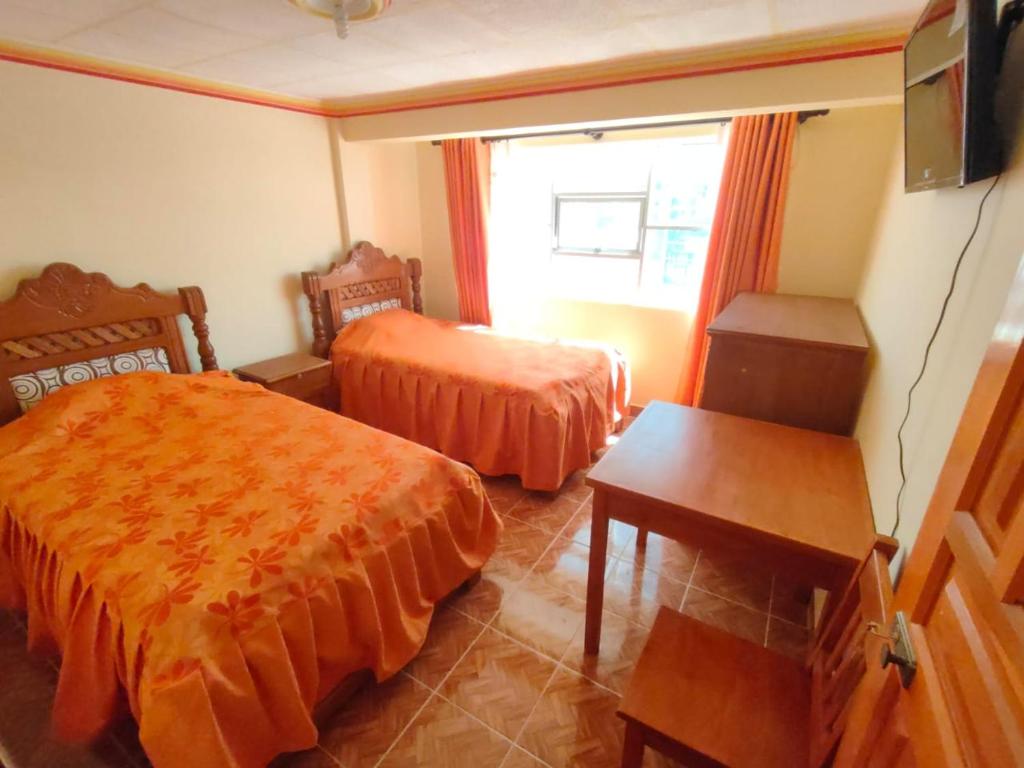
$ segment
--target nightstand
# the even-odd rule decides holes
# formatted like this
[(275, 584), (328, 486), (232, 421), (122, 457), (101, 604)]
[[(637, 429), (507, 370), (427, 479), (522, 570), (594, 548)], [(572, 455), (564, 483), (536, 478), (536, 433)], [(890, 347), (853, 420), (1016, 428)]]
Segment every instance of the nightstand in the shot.
[(234, 369), (234, 373), (239, 379), (256, 383), (272, 391), (289, 396), (320, 407), (329, 409), (333, 399), (331, 395), (332, 365), (330, 361), (305, 353), (294, 353), (254, 363)]

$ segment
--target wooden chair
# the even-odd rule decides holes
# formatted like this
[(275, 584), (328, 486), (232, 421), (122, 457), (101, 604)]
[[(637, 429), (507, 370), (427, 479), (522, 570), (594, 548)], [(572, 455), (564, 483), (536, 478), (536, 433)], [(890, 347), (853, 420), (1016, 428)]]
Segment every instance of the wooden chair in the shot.
[(640, 768), (647, 745), (689, 766), (786, 767), (824, 765), (834, 753), (845, 723), (851, 696), (866, 669), (865, 645), (874, 648), (869, 631), (875, 625), (884, 633), (890, 624), (892, 589), (887, 564), (895, 550), (891, 539), (880, 540), (838, 601), (804, 664), (663, 607), (658, 616), (617, 713), (627, 722), (622, 768)]

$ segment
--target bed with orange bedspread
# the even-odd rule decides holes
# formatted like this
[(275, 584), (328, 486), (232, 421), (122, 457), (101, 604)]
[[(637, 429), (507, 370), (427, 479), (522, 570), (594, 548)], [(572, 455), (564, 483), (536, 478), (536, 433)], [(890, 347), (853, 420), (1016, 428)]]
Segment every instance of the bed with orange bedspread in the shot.
[(572, 471), (585, 468), (621, 419), (629, 401), (629, 369), (623, 356), (605, 345), (519, 339), (495, 333), (489, 329), (424, 318), (421, 290), (422, 264), (413, 257), (404, 262), (366, 241), (355, 245), (347, 261), (333, 264), (327, 273), (303, 272), (303, 290), (309, 300), (315, 355), (332, 358), (342, 414), (436, 449), (489, 475), (517, 474), (526, 488), (555, 491)]
[(415, 655), (425, 637), (434, 604), (483, 565), (493, 551), (501, 527), (473, 471), (425, 448), (220, 374), (180, 375), (142, 372), (66, 387), (0, 430), (0, 606), (27, 610), (30, 645), (57, 649), (63, 656), (54, 713), (57, 732), (75, 740), (92, 738), (113, 718), (122, 689), (140, 728), (140, 740), (155, 766), (262, 766), (277, 753), (311, 747), (318, 736), (310, 714), (315, 704), (352, 672), (370, 668), (379, 680), (395, 673)]
[(526, 488), (556, 491), (571, 472), (590, 465), (593, 452), (602, 447), (624, 412), (628, 401), (628, 368), (623, 357), (607, 346), (531, 340), (502, 335), (486, 328), (426, 318), (403, 309), (392, 309), (349, 322), (338, 334), (331, 347), (336, 382), (340, 388), (342, 414), (438, 450), (489, 475), (517, 474)]

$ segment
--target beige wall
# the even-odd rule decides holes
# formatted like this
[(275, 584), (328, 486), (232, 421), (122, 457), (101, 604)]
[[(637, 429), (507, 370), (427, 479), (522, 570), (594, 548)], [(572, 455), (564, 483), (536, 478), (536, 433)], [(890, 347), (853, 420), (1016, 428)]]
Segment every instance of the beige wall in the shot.
[(419, 257), (421, 248), (421, 235), (419, 211), (418, 176), (415, 145), (410, 143), (355, 143), (339, 140), (337, 153), (340, 166), (337, 170), (342, 181), (343, 211), (343, 225), (349, 246), (363, 240), (367, 240), (406, 257)]
[(892, 158), (898, 147), (894, 135), (902, 125), (902, 110), (898, 104), (867, 108), (835, 109), (826, 117), (812, 119), (799, 126), (793, 152), (790, 183), (779, 265), (779, 292), (853, 298), (857, 292), (865, 259), (873, 237)]
[(432, 316), (452, 320), (459, 319), (458, 299), (451, 251), (449, 222), (445, 189), (443, 156), (440, 147), (423, 142), (416, 144), (419, 183), (420, 216), (422, 239), (422, 256), (424, 263), (425, 312)]
[(340, 194), (346, 250), (359, 241), (368, 240), (391, 254), (422, 259), (424, 263), (423, 294), (426, 315), (458, 320), (458, 306), (449, 241), (447, 209), (444, 193), (444, 172), (440, 149), (427, 143), (397, 142), (346, 142), (335, 132), (336, 147), (335, 154), (337, 178), (341, 179)]
[[(902, 189), (902, 155), (898, 152), (890, 168), (888, 187), (877, 235), (873, 242), (858, 299), (873, 345), (871, 373), (856, 433), (861, 443), (878, 530), (888, 533), (894, 524), (896, 495), (899, 484), (896, 433), (906, 405), (906, 393), (919, 369), (927, 339), (935, 322), (959, 252), (973, 227), (978, 205), (991, 180), (962, 189), (955, 188), (905, 195)], [(1024, 157), (1019, 146), (1023, 137), (1020, 82), (1005, 82), (1012, 101), (1003, 101), (1002, 118), (1017, 147), (999, 186), (990, 198), (978, 234), (964, 262), (956, 291), (931, 357), (928, 372), (915, 394), (912, 414), (905, 433), (907, 480), (899, 538), (907, 546), (914, 540), (974, 378), (1024, 250), (1024, 227), (1020, 221), (1024, 205)], [(1019, 44), (1003, 72), (1024, 72), (1024, 51)], [(900, 132), (894, 131), (892, 141), (901, 142)]]
[(341, 121), (343, 136), (348, 140), (414, 139), (500, 131), (512, 131), (547, 125), (587, 125), (597, 121), (665, 120), (673, 117), (857, 106), (899, 102), (902, 93), (901, 54), (892, 54), (762, 69), (575, 92), (347, 118)]
[(298, 275), (301, 270), (324, 266), (340, 252), (339, 219), (335, 196), (327, 122), (320, 118), (9, 63), (0, 63), (0, 297), (9, 295), (18, 279), (35, 274), (51, 260), (71, 261), (87, 269), (106, 272), (118, 283), (148, 282), (162, 291), (193, 283), (203, 287), (210, 307), (209, 322), (221, 365), (227, 367), (307, 347), (311, 338)]

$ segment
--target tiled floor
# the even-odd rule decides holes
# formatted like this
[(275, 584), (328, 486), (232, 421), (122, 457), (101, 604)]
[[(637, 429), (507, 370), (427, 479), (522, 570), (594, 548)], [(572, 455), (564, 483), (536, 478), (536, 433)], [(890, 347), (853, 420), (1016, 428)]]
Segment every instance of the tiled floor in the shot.
[(9, 768), (123, 768), (142, 768), (146, 764), (137, 741), (134, 724), (129, 719), (122, 722), (90, 749), (64, 744), (53, 739), (49, 734), (50, 716), (57, 683), (56, 661), (31, 656), (26, 651), (26, 628), (18, 615), (0, 610), (0, 765)]
[[(422, 653), (397, 678), (361, 690), (323, 729), (316, 749), (275, 761), (282, 768), (361, 768), (373, 766), (519, 767), (618, 766), (623, 728), (614, 711), (661, 604), (784, 653), (799, 655), (807, 642), (806, 607), (793, 587), (733, 556), (688, 547), (652, 534), (645, 552), (635, 550), (635, 528), (615, 523), (611, 531), (601, 652), (597, 658), (583, 656), (582, 640), (592, 494), (577, 473), (557, 495), (526, 493), (512, 477), (486, 481), (489, 495), (507, 525), (498, 550), (475, 587), (455, 593), (437, 613)], [(36, 664), (24, 685), (37, 687), (21, 717), (39, 740), (27, 761), (11, 761), (13, 766), (130, 766), (144, 763), (128, 733), (88, 754), (63, 753), (55, 760), (49, 750), (60, 748), (46, 740), (47, 698), (52, 699), (53, 669)], [(24, 666), (11, 656), (17, 643), (17, 627), (0, 625), (0, 674), (8, 684), (3, 662)], [(4, 695), (0, 692), (0, 759), (5, 752)], [(668, 766), (669, 762), (648, 750), (646, 766)]]

